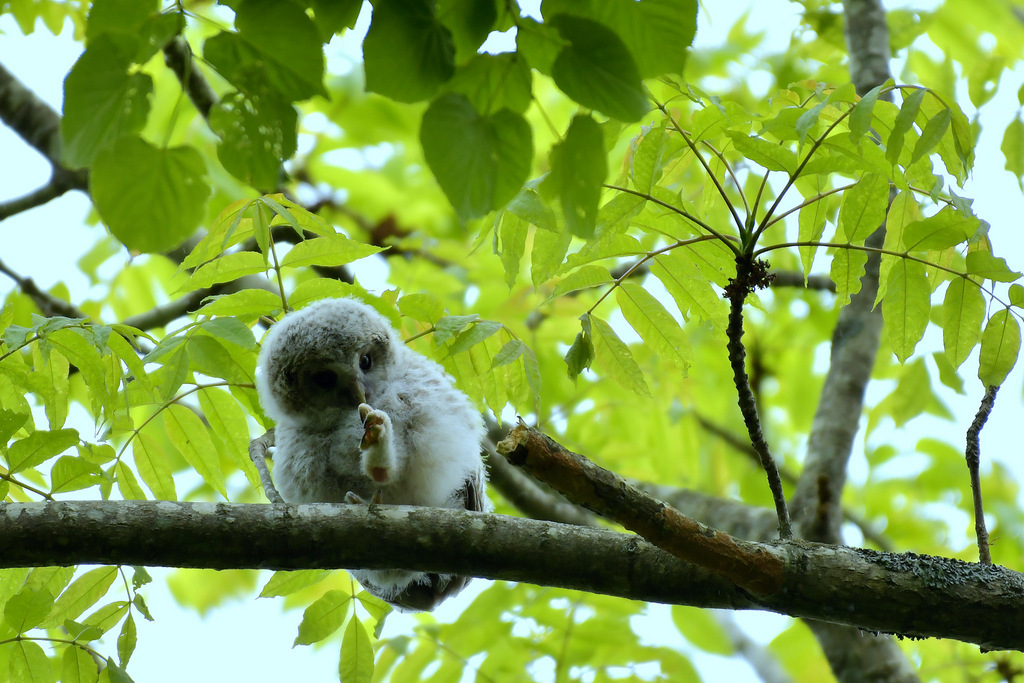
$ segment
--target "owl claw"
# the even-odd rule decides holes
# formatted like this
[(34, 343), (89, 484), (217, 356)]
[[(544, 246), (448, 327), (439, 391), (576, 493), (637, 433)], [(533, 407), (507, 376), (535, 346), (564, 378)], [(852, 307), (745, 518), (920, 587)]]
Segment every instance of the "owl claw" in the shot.
[(378, 489), (373, 495), (371, 499), (368, 501), (352, 491), (347, 492), (345, 499), (345, 503), (356, 505), (368, 505), (371, 507), (382, 503), (382, 491)]

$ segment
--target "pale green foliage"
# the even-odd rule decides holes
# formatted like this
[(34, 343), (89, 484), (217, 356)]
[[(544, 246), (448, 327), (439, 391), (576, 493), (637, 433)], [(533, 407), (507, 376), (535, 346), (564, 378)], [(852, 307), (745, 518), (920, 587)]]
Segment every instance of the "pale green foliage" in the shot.
[[(962, 67), (973, 104), (984, 105), (1022, 40), (1020, 24), (1000, 3), (946, 3), (933, 12), (890, 13), (894, 46), (909, 46), (924, 33), (950, 56), (946, 65), (910, 48), (906, 87), (888, 83), (858, 98), (849, 84), (835, 6), (806, 1), (801, 37), (771, 61), (771, 96), (752, 92), (731, 68), (760, 41), (740, 22), (719, 49), (687, 51), (696, 27), (696, 3), (688, 0), (547, 0), (539, 22), (503, 2), (384, 0), (377, 2), (364, 47), (365, 69), (327, 74), (323, 45), (356, 21), (358, 2), (233, 1), (234, 24), (142, 2), (95, 1), (87, 17), (72, 3), (16, 3), (9, 9), (27, 33), (38, 15), (53, 32), (71, 15), (87, 47), (64, 84), (63, 157), (70, 167), (88, 168), (96, 213), (111, 232), (78, 262), (100, 292), (76, 304), (89, 318), (42, 317), (29, 296), (12, 291), (0, 313), (0, 498), (16, 501), (69, 498), (84, 490), (105, 497), (260, 502), (259, 480), (246, 454), (248, 439), (269, 427), (254, 390), (255, 361), (266, 321), (325, 296), (358, 296), (388, 317), (415, 349), (441, 362), (480, 408), (502, 418), (518, 413), (623, 475), (769, 505), (762, 472), (709, 428), (742, 434), (724, 346), (728, 306), (722, 295), (740, 256), (766, 258), (779, 271), (832, 274), (837, 294), (774, 288), (750, 300), (746, 339), (766, 430), (783, 465), (797, 469), (823, 378), (811, 359), (827, 348), (839, 307), (858, 291), (876, 227), (885, 223), (878, 298), (887, 340), (874, 372), (892, 391), (867, 410), (866, 479), (844, 498), (898, 549), (957, 554), (947, 523), (920, 513), (925, 505), (971, 510), (960, 447), (933, 438), (900, 445), (891, 430), (925, 413), (951, 418), (940, 392), (1002, 383), (1018, 357), (1024, 299), (1018, 254), (1003, 260), (988, 225), (957, 193), (972, 169), (976, 130), (955, 99), (954, 62)], [(337, 571), (274, 573), (258, 593), (304, 609), (295, 643), (337, 642), (341, 681), (415, 681), (430, 667), (433, 680), (522, 680), (552, 663), (559, 679), (616, 679), (647, 662), (664, 681), (699, 680), (684, 652), (643, 641), (637, 620), (649, 607), (602, 596), (499, 582), (483, 591), (454, 624), (423, 616), (410, 634), (383, 632), (389, 608)], [(144, 568), (0, 571), (0, 669), (13, 680), (98, 680), (124, 680), (135, 645), (137, 620), (151, 618), (139, 589), (149, 580)], [(999, 564), (1024, 566), (1018, 484), (996, 463), (982, 478)], [(178, 602), (201, 612), (259, 586), (255, 572), (181, 572), (170, 583)], [(195, 110), (157, 54), (181, 31), (205, 61), (192, 62), (220, 96), (207, 121)], [(903, 644), (941, 680), (981, 676), (993, 660), (948, 641)], [(795, 621), (769, 647), (794, 679), (819, 680), (828, 670), (805, 626)], [(274, 291), (244, 281), (228, 293), (216, 290), (192, 313), (143, 331), (118, 322), (191, 292), (252, 276)], [(722, 656), (734, 652), (719, 624), (707, 613), (676, 606), (671, 621), (692, 647)], [(1020, 114), (1001, 135), (1007, 170), (1024, 179)], [(515, 53), (476, 54), (489, 32), (516, 27)], [(909, 451), (927, 461), (919, 476), (878, 469)], [(953, 26), (997, 35), (995, 55), (950, 32)], [(161, 255), (198, 229), (202, 238), (176, 263)], [(941, 348), (921, 342), (931, 323), (941, 329)], [(145, 255), (131, 262), (113, 259), (120, 245)], [(356, 274), (352, 284), (335, 278), (342, 267)], [(57, 637), (64, 639), (43, 649), (33, 638)], [(363, 160), (338, 162), (337, 149)], [(980, 345), (978, 366), (963, 365)], [(115, 276), (97, 275), (116, 260)]]

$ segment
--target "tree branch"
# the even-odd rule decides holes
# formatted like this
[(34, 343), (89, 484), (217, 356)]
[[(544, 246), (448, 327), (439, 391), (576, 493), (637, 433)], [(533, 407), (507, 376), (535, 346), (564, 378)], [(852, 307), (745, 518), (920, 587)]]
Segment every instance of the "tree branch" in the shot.
[(980, 477), (980, 433), (986, 422), (992, 410), (999, 387), (990, 385), (986, 390), (978, 411), (971, 425), (967, 431), (965, 456), (969, 472), (974, 509), (975, 525), (980, 562), (984, 564), (992, 564), (989, 546), (989, 539), (984, 516)]
[(0, 567), (18, 567), (81, 564), (134, 564), (150, 566), (287, 569), (356, 567), (367, 568), (401, 567), (409, 570), (468, 575), (588, 591), (647, 601), (733, 609), (760, 609), (914, 637), (951, 638), (993, 649), (1024, 649), (1024, 575), (1004, 568), (911, 554), (900, 555), (798, 542), (759, 546), (784, 568), (782, 590), (755, 598), (721, 577), (667, 554), (632, 534), (482, 513), (402, 506), (296, 505), (258, 505), (156, 501), (89, 501), (49, 503), (0, 503)]

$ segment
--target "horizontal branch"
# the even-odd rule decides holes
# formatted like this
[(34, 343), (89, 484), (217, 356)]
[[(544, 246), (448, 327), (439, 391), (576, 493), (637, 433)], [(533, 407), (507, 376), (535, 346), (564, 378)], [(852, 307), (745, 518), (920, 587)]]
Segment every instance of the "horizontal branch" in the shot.
[(760, 609), (912, 637), (943, 637), (977, 644), (988, 649), (1024, 649), (1024, 575), (1004, 568), (915, 554), (893, 554), (795, 541), (761, 546), (785, 566), (782, 590), (756, 598), (718, 576), (671, 556), (631, 534), (484, 513), (398, 506), (298, 505), (257, 505), (152, 501), (90, 501), (49, 503), (0, 503), (0, 567), (106, 564), (189, 567), (287, 569), (312, 568), (400, 568), (524, 582), (608, 594), (637, 600), (731, 609)]

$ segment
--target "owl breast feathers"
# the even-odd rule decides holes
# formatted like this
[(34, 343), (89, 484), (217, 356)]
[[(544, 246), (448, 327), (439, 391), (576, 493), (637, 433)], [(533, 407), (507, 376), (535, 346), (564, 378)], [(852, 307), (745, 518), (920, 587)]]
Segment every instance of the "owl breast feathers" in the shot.
[[(380, 503), (489, 510), (480, 445), (484, 425), (478, 412), (439, 365), (405, 346), (386, 319), (367, 304), (353, 299), (328, 299), (289, 314), (272, 327), (262, 343), (256, 385), (265, 413), (276, 421), (274, 479), (283, 498), (291, 503), (376, 501)], [(469, 580), (463, 577), (396, 570), (360, 570), (351, 572), (369, 592), (406, 609), (430, 609), (460, 590)]]

